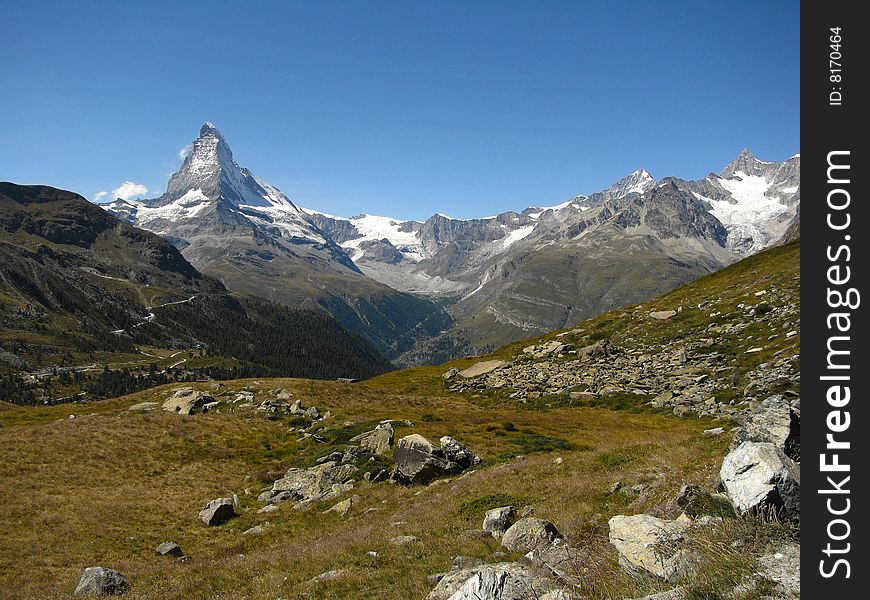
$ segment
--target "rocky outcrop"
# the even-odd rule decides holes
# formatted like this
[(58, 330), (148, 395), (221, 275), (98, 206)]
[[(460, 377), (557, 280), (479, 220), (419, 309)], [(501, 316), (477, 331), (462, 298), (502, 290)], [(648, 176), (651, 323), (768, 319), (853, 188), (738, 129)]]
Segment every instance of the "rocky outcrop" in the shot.
[(385, 455), (389, 453), (394, 441), (394, 431), (393, 426), (389, 423), (381, 423), (375, 429), (356, 436), (350, 439), (350, 443), (354, 443), (378, 456)]
[(498, 360), (492, 360), (488, 361), (484, 361), (475, 363), (471, 366), (465, 369), (458, 371), (458, 376), (465, 378), (471, 378), (480, 376), (493, 371), (504, 365), (506, 361)]
[(490, 533), (495, 537), (501, 537), (513, 523), (516, 513), (514, 506), (505, 506), (492, 509), (487, 511), (483, 522), (482, 529)]
[(728, 454), (722, 464), (720, 471), (721, 482), (730, 500), (741, 515), (769, 512), (775, 513), (781, 520), (794, 521), (800, 519), (800, 467), (773, 443), (746, 441)]
[(501, 545), (514, 552), (526, 553), (541, 547), (550, 545), (556, 540), (562, 537), (555, 525), (548, 521), (533, 517), (528, 517), (519, 520), (507, 529), (502, 537)]
[(125, 593), (129, 588), (129, 584), (125, 577), (117, 571), (112, 569), (98, 566), (86, 568), (82, 574), (79, 582), (74, 592), (74, 595), (83, 595), (100, 596), (119, 595)]
[(233, 499), (231, 498), (219, 498), (209, 502), (199, 514), (198, 517), (206, 526), (217, 526), (222, 524), (236, 516)]
[(692, 522), (686, 517), (671, 521), (661, 519), (645, 514), (631, 516), (617, 515), (609, 520), (609, 539), (618, 552), (620, 563), (626, 571), (633, 576), (653, 575), (670, 583), (675, 583), (687, 574), (691, 564), (690, 555), (684, 547), (685, 534)]
[(183, 388), (175, 391), (162, 405), (163, 410), (174, 412), (184, 415), (189, 415), (206, 411), (205, 405), (215, 401), (214, 397), (210, 394), (206, 392), (196, 391), (190, 388)]
[(400, 439), (393, 451), (393, 460), (396, 466), (394, 475), (396, 479), (405, 483), (427, 483), (435, 479), (458, 473), (471, 465), (480, 463), (481, 459), (462, 444), (446, 436), (441, 438), (441, 447), (436, 447), (424, 437), (417, 434), (411, 434)]
[(758, 442), (769, 442), (773, 444), (796, 462), (800, 462), (800, 398), (794, 398), (790, 401), (782, 395), (775, 395), (767, 398), (748, 415), (742, 426), (734, 429), (731, 450), (737, 449), (745, 441)]
[(287, 471), (285, 476), (275, 481), (271, 490), (266, 491), (257, 498), (261, 501), (272, 504), (289, 500), (297, 502), (296, 507), (301, 509), (316, 501), (333, 499), (353, 489), (352, 477), (357, 473), (358, 469), (355, 465), (347, 464), (339, 464), (334, 461), (328, 461), (307, 469), (292, 468)]
[(530, 598), (539, 598), (553, 587), (553, 583), (534, 574), (529, 568), (513, 563), (496, 563), (452, 572), (444, 575), (425, 600), (526, 600)]

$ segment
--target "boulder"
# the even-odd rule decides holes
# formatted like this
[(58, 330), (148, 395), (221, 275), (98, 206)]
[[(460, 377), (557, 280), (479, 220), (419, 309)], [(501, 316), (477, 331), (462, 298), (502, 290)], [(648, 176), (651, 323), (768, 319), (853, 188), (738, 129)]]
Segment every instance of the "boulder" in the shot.
[(179, 557), (183, 555), (183, 552), (179, 545), (173, 542), (167, 542), (162, 543), (156, 547), (155, 552), (160, 555), (165, 556), (170, 556)]
[(350, 439), (350, 443), (355, 443), (377, 455), (384, 455), (389, 453), (394, 441), (394, 429), (390, 423), (380, 424), (372, 430), (356, 436)]
[(547, 546), (562, 537), (555, 525), (545, 520), (533, 517), (528, 517), (519, 520), (507, 529), (502, 537), (501, 545), (509, 550), (516, 552), (526, 553), (543, 546)]
[(333, 461), (329, 461), (307, 469), (290, 468), (284, 476), (274, 482), (270, 502), (280, 495), (280, 500), (297, 500), (312, 501), (326, 498), (333, 490), (333, 486), (347, 483), (358, 470), (356, 466), (347, 464), (339, 465)]
[(492, 509), (487, 511), (482, 526), (483, 530), (491, 533), (495, 537), (501, 537), (508, 528), (512, 525), (516, 515), (516, 512), (513, 506), (505, 506)]
[(141, 403), (135, 404), (128, 407), (128, 411), (137, 412), (149, 412), (157, 410), (160, 405), (158, 402), (143, 402)]
[(123, 575), (117, 571), (112, 569), (97, 566), (95, 567), (89, 567), (84, 570), (77, 586), (74, 591), (74, 595), (95, 595), (99, 596), (118, 595), (122, 594), (128, 590), (129, 584)]
[(452, 367), (441, 376), (445, 379), (450, 379), (454, 377), (459, 373), (459, 369), (455, 368), (456, 367)]
[(549, 545), (541, 545), (525, 554), (520, 562), (540, 567), (543, 571), (553, 575), (562, 581), (574, 585), (582, 585), (581, 581), (577, 576), (581, 553), (570, 547), (562, 539), (558, 539)]
[(213, 396), (206, 392), (196, 391), (189, 388), (182, 388), (174, 392), (162, 405), (163, 410), (175, 412), (184, 415), (189, 415), (201, 412), (205, 412), (204, 405), (215, 400)]
[(681, 547), (684, 541), (684, 535), (692, 522), (686, 517), (671, 521), (665, 520), (644, 514), (631, 516), (618, 515), (611, 518), (609, 522), (609, 540), (619, 553), (619, 561), (625, 571), (633, 576), (651, 574), (670, 583), (675, 583), (686, 575), (691, 565), (691, 557), (687, 550)]
[(505, 361), (499, 360), (486, 361), (478, 362), (467, 368), (458, 372), (458, 375), (464, 378), (473, 378), (491, 372), (500, 367), (506, 364)]
[(439, 439), (440, 445), (440, 449), (444, 456), (447, 460), (457, 464), (463, 469), (479, 464), (483, 460), (473, 453), (468, 447), (449, 436), (444, 436)]
[(550, 581), (536, 576), (526, 567), (513, 563), (497, 563), (466, 569), (462, 569), (445, 574), (426, 598), (428, 600), (527, 600), (531, 598), (539, 598), (553, 587)]
[(463, 469), (457, 464), (446, 459), (440, 449), (436, 447), (424, 437), (417, 434), (411, 434), (400, 439), (393, 451), (393, 460), (396, 465), (396, 473), (399, 480), (409, 483), (427, 483), (435, 479), (459, 472)]
[(800, 519), (800, 467), (773, 443), (746, 441), (728, 454), (722, 464), (720, 471), (720, 479), (727, 494), (739, 514), (773, 512), (783, 521), (795, 521)]
[(677, 311), (671, 310), (667, 310), (663, 311), (654, 311), (649, 314), (650, 317), (657, 320), (666, 320), (672, 317), (677, 314)]
[(232, 498), (219, 498), (209, 502), (199, 514), (199, 518), (206, 526), (215, 526), (220, 525), (236, 516), (234, 505)]
[(746, 441), (759, 442), (770, 442), (785, 452), (786, 455), (796, 461), (800, 461), (800, 414), (783, 395), (774, 395), (766, 399), (752, 411), (741, 427), (735, 428), (730, 450), (734, 450)]

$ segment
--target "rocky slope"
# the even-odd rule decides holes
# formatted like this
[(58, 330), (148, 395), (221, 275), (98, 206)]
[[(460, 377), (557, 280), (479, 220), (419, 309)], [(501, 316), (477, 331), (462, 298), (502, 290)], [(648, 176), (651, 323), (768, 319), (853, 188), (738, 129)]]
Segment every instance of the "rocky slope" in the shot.
[(434, 302), (398, 291), (363, 275), (344, 250), (278, 189), (259, 179), (236, 163), (225, 137), (210, 123), (205, 123), (179, 170), (171, 176), (166, 192), (157, 199), (138, 201), (117, 201), (104, 206), (107, 210), (135, 225), (159, 234), (170, 240), (197, 269), (220, 280), (230, 290), (250, 293), (295, 308), (325, 310), (350, 330), (364, 336), (390, 359), (408, 350), (420, 339), (426, 339), (452, 324), (450, 317)]
[(359, 383), (289, 379), (255, 379), (170, 385), (116, 400), (34, 410), (10, 407), (0, 410), (0, 490), (8, 500), (9, 522), (0, 560), (13, 567), (0, 572), (0, 584), (10, 597), (54, 597), (75, 590), (111, 590), (139, 598), (359, 598), (455, 600), (546, 598), (550, 600), (727, 598), (792, 600), (799, 597), (800, 400), (796, 363), (799, 351), (799, 244), (789, 243), (766, 250), (652, 301), (602, 315), (570, 329), (508, 346), (488, 356), (390, 373)]

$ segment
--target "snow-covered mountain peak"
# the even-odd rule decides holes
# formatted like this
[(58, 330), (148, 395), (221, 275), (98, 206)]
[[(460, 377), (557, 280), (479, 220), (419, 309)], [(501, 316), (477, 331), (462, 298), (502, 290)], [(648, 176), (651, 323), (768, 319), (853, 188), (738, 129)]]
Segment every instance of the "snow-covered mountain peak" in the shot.
[(222, 140), (224, 139), (223, 136), (213, 123), (206, 121), (200, 129), (200, 137), (211, 136), (216, 137)]
[(627, 176), (619, 180), (612, 186), (608, 190), (613, 198), (619, 198), (624, 197), (631, 193), (636, 193), (643, 194), (655, 187), (658, 181), (645, 169), (638, 169)]

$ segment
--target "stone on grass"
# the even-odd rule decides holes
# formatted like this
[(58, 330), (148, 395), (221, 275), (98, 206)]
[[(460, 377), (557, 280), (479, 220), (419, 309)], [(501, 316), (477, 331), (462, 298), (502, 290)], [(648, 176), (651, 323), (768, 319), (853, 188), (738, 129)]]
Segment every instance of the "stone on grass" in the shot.
[(222, 524), (236, 516), (232, 498), (220, 498), (210, 501), (199, 514), (199, 518), (206, 526), (216, 526)]
[(488, 510), (485, 515), (482, 528), (486, 531), (491, 533), (495, 537), (501, 537), (508, 528), (512, 525), (516, 515), (516, 512), (513, 506), (505, 506)]
[(350, 443), (355, 443), (377, 455), (383, 455), (389, 453), (394, 441), (394, 427), (389, 423), (384, 423), (379, 425), (372, 430), (356, 436), (350, 439)]
[(428, 600), (525, 600), (541, 597), (551, 589), (552, 583), (548, 580), (534, 575), (528, 568), (516, 563), (498, 563), (479, 566), (468, 569), (455, 570), (443, 575), (438, 583), (426, 598)]
[(173, 542), (166, 541), (157, 546), (155, 550), (157, 554), (164, 556), (171, 556), (178, 557), (183, 555), (183, 551), (177, 543)]
[(618, 551), (620, 564), (626, 572), (633, 576), (648, 574), (653, 575), (670, 583), (675, 583), (687, 574), (691, 565), (691, 556), (683, 546), (685, 534), (692, 522), (687, 518), (670, 521), (643, 514), (631, 516), (617, 515), (609, 520), (609, 541)]
[(215, 401), (213, 396), (206, 392), (196, 391), (189, 388), (183, 388), (175, 391), (162, 405), (163, 410), (173, 412), (184, 415), (189, 415), (205, 411), (204, 406), (208, 403)]
[(741, 427), (735, 428), (730, 450), (734, 450), (746, 441), (772, 443), (795, 461), (800, 461), (800, 415), (782, 395), (775, 395), (767, 398), (752, 411)]
[(506, 364), (505, 361), (499, 360), (486, 361), (478, 362), (467, 368), (458, 372), (458, 375), (464, 378), (471, 378), (488, 373)]
[(720, 470), (720, 479), (730, 500), (741, 515), (773, 512), (783, 521), (795, 521), (800, 519), (800, 467), (773, 443), (746, 441), (727, 455)]
[(542, 519), (533, 517), (528, 517), (519, 520), (507, 529), (502, 537), (501, 545), (509, 550), (516, 552), (526, 553), (542, 546), (549, 546), (556, 540), (562, 537), (555, 525)]
[(122, 574), (115, 570), (98, 566), (86, 568), (82, 574), (78, 586), (75, 588), (74, 595), (94, 595), (99, 596), (118, 595), (122, 594), (128, 590), (129, 584), (126, 579)]

